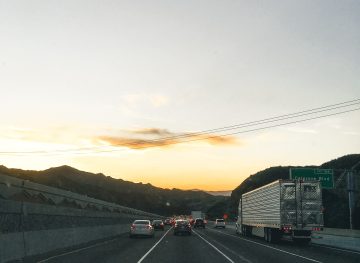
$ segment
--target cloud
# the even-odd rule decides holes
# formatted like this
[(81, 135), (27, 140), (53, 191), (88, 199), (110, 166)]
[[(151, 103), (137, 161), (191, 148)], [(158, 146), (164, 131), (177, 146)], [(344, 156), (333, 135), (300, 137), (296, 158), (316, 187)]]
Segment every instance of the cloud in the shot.
[(204, 138), (206, 141), (212, 144), (217, 145), (230, 145), (237, 144), (237, 140), (236, 137), (232, 136), (219, 136), (215, 135), (213, 136), (209, 136), (206, 138)]
[(97, 138), (97, 139), (103, 142), (105, 142), (111, 145), (111, 146), (120, 147), (125, 147), (133, 149), (143, 149), (158, 146), (164, 146), (168, 145), (173, 144), (177, 141), (176, 140), (166, 139), (160, 141), (148, 139), (144, 139), (130, 138), (125, 137), (105, 136), (101, 136)]
[(99, 136), (95, 139), (99, 141), (99, 142), (108, 144), (115, 147), (125, 147), (133, 149), (143, 149), (152, 147), (169, 146), (180, 143), (189, 143), (199, 141), (208, 143), (212, 145), (237, 145), (239, 144), (235, 136), (224, 136), (213, 134), (185, 133), (177, 133), (171, 132), (167, 129), (151, 128), (144, 128), (146, 129), (135, 130), (131, 130), (127, 132), (130, 133), (126, 136), (107, 136), (109, 135)]
[(171, 132), (166, 129), (150, 128), (144, 128), (146, 129), (133, 130), (132, 132), (136, 134), (150, 135), (165, 136), (173, 136), (177, 134)]

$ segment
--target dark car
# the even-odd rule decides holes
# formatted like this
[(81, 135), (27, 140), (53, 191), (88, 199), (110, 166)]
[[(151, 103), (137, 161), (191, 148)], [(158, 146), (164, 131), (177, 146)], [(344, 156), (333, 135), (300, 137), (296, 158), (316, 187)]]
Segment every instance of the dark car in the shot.
[(183, 233), (190, 235), (191, 235), (192, 232), (190, 222), (186, 220), (176, 220), (174, 226), (173, 231), (174, 235), (176, 235), (180, 233), (182, 234)]
[(170, 218), (166, 218), (164, 222), (165, 225), (171, 225), (171, 219)]
[(152, 225), (154, 229), (154, 230), (161, 229), (159, 230), (164, 230), (164, 224), (162, 220), (153, 220)]
[(195, 218), (194, 225), (193, 224), (194, 228), (200, 228), (198, 227), (205, 228), (205, 223), (203, 219), (199, 218), (197, 218), (196, 220)]

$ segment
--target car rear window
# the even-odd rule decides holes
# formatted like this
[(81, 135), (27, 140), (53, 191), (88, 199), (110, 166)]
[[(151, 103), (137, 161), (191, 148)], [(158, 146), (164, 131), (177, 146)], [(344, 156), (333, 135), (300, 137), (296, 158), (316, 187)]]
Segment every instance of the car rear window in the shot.
[(145, 224), (143, 225), (147, 224), (150, 224), (150, 221), (146, 220), (136, 220), (135, 219), (134, 224)]
[(218, 219), (215, 221), (220, 222), (224, 222), (224, 220), (222, 219)]
[(184, 220), (177, 220), (176, 223), (182, 225), (188, 224), (188, 221)]

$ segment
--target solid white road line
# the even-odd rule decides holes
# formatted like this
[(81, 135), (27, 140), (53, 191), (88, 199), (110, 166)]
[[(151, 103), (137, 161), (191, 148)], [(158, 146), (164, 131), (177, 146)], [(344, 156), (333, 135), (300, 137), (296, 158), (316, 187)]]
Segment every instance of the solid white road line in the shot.
[(226, 255), (222, 252), (216, 247), (205, 239), (199, 234), (194, 230), (192, 231), (205, 242), (213, 248), (223, 256), (230, 262), (234, 263), (234, 261), (232, 260)]
[(322, 262), (317, 260), (306, 257), (296, 254), (280, 249), (267, 245), (250, 240), (236, 236), (232, 235), (216, 230), (209, 229), (210, 231), (214, 231), (231, 237), (240, 239), (244, 241), (252, 243), (265, 247), (278, 251), (294, 256), (308, 260), (313, 262), (322, 263)]
[(331, 247), (325, 245), (321, 245), (312, 243), (311, 246), (316, 246), (328, 249), (337, 250), (339, 251), (351, 253), (358, 254), (360, 255), (360, 252), (349, 250), (337, 248)]
[(149, 249), (151, 250), (148, 250), (138, 262), (139, 263), (141, 263), (151, 252), (162, 240), (168, 233), (172, 228), (173, 227), (169, 228), (167, 232), (162, 236), (158, 242), (154, 244), (154, 246)]
[[(214, 243), (231, 253), (237, 257), (240, 258), (241, 261), (244, 262), (248, 263), (252, 263), (253, 262), (249, 260), (238, 253), (234, 251), (222, 244), (216, 240), (215, 240), (204, 233), (203, 234), (202, 232), (203, 236), (205, 236)], [(199, 233), (198, 233), (199, 235), (201, 234)]]
[(43, 260), (39, 261), (39, 263), (43, 263), (49, 261), (49, 260), (64, 256), (68, 255), (85, 250), (87, 250), (87, 249), (99, 246), (112, 242), (116, 240), (118, 240), (118, 238), (114, 238), (116, 239), (113, 239), (99, 243), (97, 243), (93, 245), (86, 247), (78, 249), (68, 252), (53, 256)]

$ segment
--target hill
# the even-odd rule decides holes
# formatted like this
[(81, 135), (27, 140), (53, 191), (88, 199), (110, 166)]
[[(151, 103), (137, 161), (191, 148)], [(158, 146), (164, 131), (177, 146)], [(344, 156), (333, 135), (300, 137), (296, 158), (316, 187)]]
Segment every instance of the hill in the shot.
[[(360, 154), (350, 154), (325, 163), (319, 166), (304, 166), (306, 167), (330, 169), (334, 169), (334, 180), (337, 184), (336, 189), (323, 189), (323, 205), (325, 209), (324, 214), (324, 222), (326, 227), (349, 228), (349, 215), (348, 200), (346, 186), (346, 178), (343, 174), (343, 169), (351, 169), (352, 167), (360, 162)], [(241, 195), (247, 192), (262, 186), (279, 179), (289, 179), (289, 169), (294, 167), (288, 166), (278, 166), (269, 168), (251, 175), (236, 188), (232, 192), (228, 209), (228, 211), (222, 211), (222, 213), (226, 212), (230, 213), (231, 217), (235, 217), (237, 214), (237, 208)], [(360, 200), (357, 196), (354, 222), (356, 222), (356, 228), (360, 229)], [(359, 173), (356, 175), (358, 188), (360, 183)], [(360, 165), (356, 168), (358, 169)]]
[(150, 184), (135, 183), (113, 178), (100, 173), (97, 174), (81, 171), (69, 166), (61, 166), (41, 171), (37, 171), (16, 169), (10, 169), (4, 166), (0, 166), (0, 173), (11, 176), (50, 186), (67, 190), (95, 198), (146, 211), (163, 215), (182, 214), (189, 214), (193, 210), (200, 210), (205, 211), (217, 203), (223, 201), (225, 197), (214, 196), (202, 191), (188, 191), (176, 189), (164, 189), (156, 187)]

